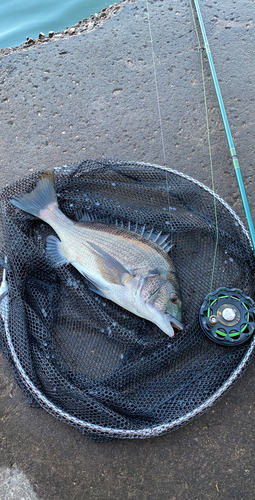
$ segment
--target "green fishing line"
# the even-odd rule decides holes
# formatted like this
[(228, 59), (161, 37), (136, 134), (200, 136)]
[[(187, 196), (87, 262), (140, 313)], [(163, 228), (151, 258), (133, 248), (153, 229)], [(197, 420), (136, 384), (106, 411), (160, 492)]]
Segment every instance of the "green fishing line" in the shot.
[(211, 54), (201, 13), (198, 0), (193, 0), (195, 6), (199, 24), (200, 26), (202, 36), (204, 41), (204, 45), (208, 59), (208, 61), (214, 86), (220, 110), (222, 118), (233, 166), (237, 181), (246, 219), (254, 252), (255, 254), (255, 230), (251, 213), (240, 168), (238, 159), (236, 155), (236, 152), (229, 125), (218, 81)]
[(214, 205), (215, 222), (216, 228), (216, 237), (214, 255), (213, 261), (211, 282), (210, 289), (211, 294), (213, 287), (213, 282), (215, 270), (217, 252), (219, 235), (218, 225), (217, 210), (215, 194), (214, 176), (213, 167), (210, 136), (210, 131), (209, 124), (207, 103), (205, 82), (204, 71), (203, 53), (203, 49), (201, 46), (195, 18), (192, 4), (191, 0), (190, 0), (190, 4), (194, 25), (199, 47), (201, 67), (202, 79), (203, 90), (205, 109), (206, 121), (207, 131), (207, 135), (209, 154), (210, 164), (211, 178), (213, 195)]

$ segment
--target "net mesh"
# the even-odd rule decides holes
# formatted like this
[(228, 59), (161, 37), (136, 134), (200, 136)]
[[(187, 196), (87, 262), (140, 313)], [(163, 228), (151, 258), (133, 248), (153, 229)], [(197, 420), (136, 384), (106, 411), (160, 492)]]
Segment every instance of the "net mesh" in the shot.
[[(205, 297), (210, 291), (216, 236), (213, 194), (202, 185), (174, 171), (166, 171), (155, 166), (128, 162), (89, 160), (79, 164), (56, 169), (56, 189), (61, 210), (73, 220), (80, 209), (97, 217), (108, 216), (125, 224), (152, 227), (166, 234), (170, 232), (173, 245), (169, 252), (179, 274), (182, 293), (184, 330), (170, 339), (153, 324), (128, 312), (112, 302), (97, 295), (89, 289), (85, 278), (71, 265), (55, 268), (45, 254), (46, 237), (54, 232), (49, 226), (32, 216), (14, 208), (9, 199), (15, 195), (34, 188), (41, 173), (36, 173), (4, 189), (1, 194), (2, 254), (8, 258), (7, 272), (9, 288), (8, 336), (2, 323), (1, 342), (18, 381), (26, 393), (35, 401), (59, 418), (66, 421), (94, 439), (103, 440), (119, 437), (147, 437), (162, 433), (182, 425), (201, 413), (213, 402), (236, 380), (238, 368), (243, 363), (239, 376), (253, 355), (253, 340), (236, 347), (224, 347), (211, 342), (202, 332), (199, 322), (199, 309)], [(254, 256), (248, 235), (236, 215), (220, 198), (216, 198), (219, 237), (213, 281), (213, 290), (223, 286), (241, 289), (245, 294), (254, 298)]]

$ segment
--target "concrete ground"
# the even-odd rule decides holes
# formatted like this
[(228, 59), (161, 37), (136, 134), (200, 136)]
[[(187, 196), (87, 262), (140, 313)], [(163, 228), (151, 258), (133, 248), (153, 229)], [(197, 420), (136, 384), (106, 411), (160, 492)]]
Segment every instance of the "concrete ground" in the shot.
[[(86, 158), (115, 158), (164, 164), (149, 31), (145, 0), (137, 0), (119, 4), (49, 39), (27, 43), (17, 49), (0, 49), (0, 121), (1, 133), (0, 156), (0, 182), (4, 186), (34, 170), (76, 162)], [(0, 352), (0, 500), (47, 500), (134, 499), (201, 500), (205, 499), (254, 500), (254, 436), (255, 402), (254, 393), (255, 363), (251, 363), (244, 375), (225, 397), (196, 421), (170, 434), (150, 440), (123, 441), (95, 444), (75, 430), (60, 422), (39, 408), (32, 408), (17, 385), (4, 356)], [(167, 165), (190, 175), (211, 187), (211, 183), (199, 52), (191, 14), (189, 0), (157, 0), (149, 3), (161, 114)], [(201, 7), (210, 45), (253, 214), (255, 217), (254, 170), (255, 105), (254, 4), (252, 0), (232, 0), (208, 2), (201, 0)], [(242, 209), (218, 107), (207, 64), (205, 74), (216, 192), (224, 198), (243, 219)]]

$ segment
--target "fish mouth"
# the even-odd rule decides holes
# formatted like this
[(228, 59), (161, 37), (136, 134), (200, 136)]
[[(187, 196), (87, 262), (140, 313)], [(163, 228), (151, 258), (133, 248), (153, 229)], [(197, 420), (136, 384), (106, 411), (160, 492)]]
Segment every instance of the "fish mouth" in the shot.
[(174, 329), (182, 331), (183, 330), (183, 326), (174, 316), (170, 315), (168, 315), (168, 319), (171, 326), (172, 327), (171, 330), (168, 334), (170, 337), (174, 337), (175, 332)]
[[(164, 314), (162, 319), (162, 315), (160, 323), (156, 323), (160, 328), (165, 333), (170, 337), (173, 338), (178, 329), (179, 330), (183, 330), (183, 326), (180, 322), (180, 321), (170, 314)], [(163, 323), (162, 321), (163, 318)]]

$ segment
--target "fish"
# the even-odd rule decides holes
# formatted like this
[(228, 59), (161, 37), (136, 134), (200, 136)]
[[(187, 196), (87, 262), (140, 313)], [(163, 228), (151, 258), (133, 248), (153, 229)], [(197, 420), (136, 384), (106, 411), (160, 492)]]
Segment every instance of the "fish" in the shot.
[[(170, 337), (174, 336), (176, 330), (182, 330), (182, 305), (179, 278), (174, 265), (166, 250), (167, 243), (159, 244), (161, 232), (153, 242), (151, 238), (152, 230), (147, 238), (142, 230), (142, 235), (130, 229), (109, 223), (95, 221), (89, 213), (81, 220), (73, 220), (67, 217), (59, 208), (55, 185), (54, 169), (50, 167), (43, 173), (34, 189), (28, 193), (24, 193), (14, 196), (10, 201), (15, 207), (36, 217), (49, 224), (56, 234), (48, 236), (46, 243), (46, 253), (55, 266), (72, 265), (84, 276), (90, 289), (101, 296), (110, 300), (134, 314), (155, 324), (166, 334)], [(164, 237), (163, 242), (168, 238)]]

